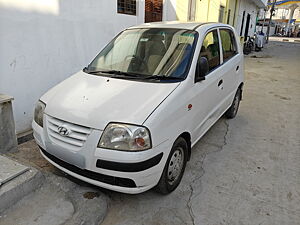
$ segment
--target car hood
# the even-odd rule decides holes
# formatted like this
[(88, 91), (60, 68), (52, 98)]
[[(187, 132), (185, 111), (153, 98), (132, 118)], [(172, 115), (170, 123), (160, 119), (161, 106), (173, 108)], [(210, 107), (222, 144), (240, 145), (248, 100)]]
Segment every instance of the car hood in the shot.
[(41, 99), (46, 105), (45, 114), (76, 124), (102, 130), (110, 122), (119, 122), (137, 124), (141, 125), (156, 108), (180, 83), (161, 83), (141, 82), (133, 80), (129, 80), (119, 79), (87, 74), (81, 71), (74, 75), (59, 84), (47, 92)]

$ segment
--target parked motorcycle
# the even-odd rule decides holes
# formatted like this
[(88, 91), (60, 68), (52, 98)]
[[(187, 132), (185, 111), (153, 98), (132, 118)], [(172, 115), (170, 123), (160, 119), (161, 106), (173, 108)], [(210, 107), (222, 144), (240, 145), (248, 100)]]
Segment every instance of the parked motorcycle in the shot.
[(247, 36), (246, 41), (244, 43), (243, 53), (246, 55), (250, 54), (253, 50), (255, 45), (255, 41), (253, 37)]
[(265, 35), (261, 30), (259, 33), (255, 34), (255, 51), (261, 51), (265, 43), (266, 39)]

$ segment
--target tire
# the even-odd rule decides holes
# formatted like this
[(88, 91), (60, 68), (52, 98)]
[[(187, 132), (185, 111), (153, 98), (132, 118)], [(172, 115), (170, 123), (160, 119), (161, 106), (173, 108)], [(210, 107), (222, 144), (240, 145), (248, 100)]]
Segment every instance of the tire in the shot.
[(261, 51), (261, 47), (256, 46), (255, 49), (256, 53), (257, 52)]
[(188, 147), (187, 143), (184, 138), (180, 137), (174, 142), (174, 143), (166, 163), (161, 177), (155, 189), (158, 192), (162, 194), (168, 194), (175, 190), (179, 184), (183, 176), (187, 161), (188, 153)]
[(232, 104), (229, 109), (225, 112), (225, 116), (229, 119), (231, 119), (235, 117), (238, 111), (239, 106), (241, 98), (241, 95), (242, 93), (240, 88), (239, 87), (236, 93), (233, 101)]

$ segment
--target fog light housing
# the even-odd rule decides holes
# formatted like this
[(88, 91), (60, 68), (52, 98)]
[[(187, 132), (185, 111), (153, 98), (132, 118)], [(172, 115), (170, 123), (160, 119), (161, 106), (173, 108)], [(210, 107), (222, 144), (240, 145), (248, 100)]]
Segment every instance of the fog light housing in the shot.
[(35, 107), (34, 114), (34, 120), (39, 126), (43, 127), (43, 118), (44, 112), (46, 105), (46, 104), (39, 100), (36, 105)]

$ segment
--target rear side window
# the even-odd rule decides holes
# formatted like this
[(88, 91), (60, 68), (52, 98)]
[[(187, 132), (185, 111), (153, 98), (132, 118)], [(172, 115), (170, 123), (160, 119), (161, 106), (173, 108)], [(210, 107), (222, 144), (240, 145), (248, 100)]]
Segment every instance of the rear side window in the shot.
[(200, 57), (206, 57), (208, 61), (209, 67), (209, 71), (213, 70), (215, 68), (220, 65), (220, 52), (218, 36), (217, 30), (216, 30), (209, 32), (204, 39), (201, 49), (200, 53)]
[(227, 29), (220, 29), (220, 34), (222, 45), (223, 56), (223, 60), (224, 62), (228, 60), (232, 57), (237, 54), (237, 44), (234, 35), (232, 31)]

